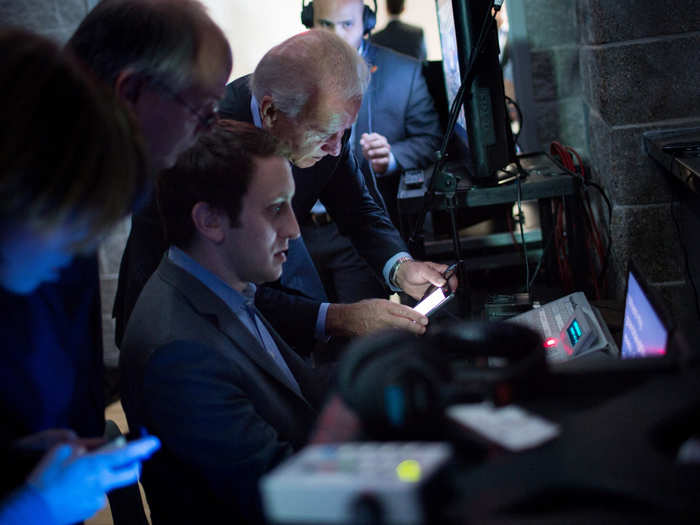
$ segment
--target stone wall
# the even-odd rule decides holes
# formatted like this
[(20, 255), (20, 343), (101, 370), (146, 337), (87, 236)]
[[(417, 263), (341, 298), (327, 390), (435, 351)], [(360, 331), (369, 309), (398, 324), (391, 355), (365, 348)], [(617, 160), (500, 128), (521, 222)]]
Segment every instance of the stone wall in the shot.
[[(507, 0), (514, 41), (529, 51), (516, 57), (527, 66), (516, 80), (516, 90), (527, 95), (522, 102), (526, 120), (535, 118), (537, 144), (544, 149), (555, 139), (578, 150), (591, 165), (594, 178), (605, 190), (613, 205), (611, 225), (612, 253), (610, 269), (611, 296), (623, 299), (627, 262), (632, 257), (653, 285), (661, 289), (676, 319), (698, 321), (684, 260), (683, 245), (689, 248), (690, 266), (699, 269), (696, 229), (697, 217), (678, 204), (682, 190), (645, 152), (641, 135), (646, 131), (700, 126), (700, 13), (694, 0), (617, 0)], [(601, 221), (607, 224), (607, 213), (600, 198), (596, 202)]]
[(577, 0), (577, 17), (580, 36), (580, 66), (591, 164), (597, 179), (606, 190), (613, 204), (612, 235), (612, 293), (620, 299), (625, 290), (626, 262), (632, 257), (650, 281), (662, 290), (676, 319), (694, 318), (694, 308), (676, 224), (683, 213), (678, 208), (678, 192), (683, 190), (645, 152), (641, 135), (646, 131), (698, 126), (700, 121), (700, 13), (694, 0), (671, 0), (664, 2), (649, 0)]
[(573, 147), (582, 154), (587, 152), (579, 57), (579, 31), (575, 7), (576, 0), (509, 0), (506, 4), (510, 21), (511, 43), (514, 48), (516, 94), (524, 114), (524, 128), (528, 128), (527, 136), (521, 146), (527, 151), (535, 149), (548, 151), (550, 143), (555, 140)]

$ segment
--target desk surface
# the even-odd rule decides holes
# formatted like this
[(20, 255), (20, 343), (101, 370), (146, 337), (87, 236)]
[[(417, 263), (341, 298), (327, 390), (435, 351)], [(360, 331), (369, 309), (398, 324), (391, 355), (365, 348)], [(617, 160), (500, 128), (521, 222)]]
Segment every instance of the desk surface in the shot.
[[(544, 154), (532, 154), (520, 157), (521, 166), (530, 174), (521, 183), (521, 197), (523, 201), (570, 195), (575, 194), (577, 183), (575, 178), (563, 171)], [(473, 186), (469, 181), (465, 170), (451, 165), (454, 174), (465, 177), (458, 183), (456, 198), (458, 207), (476, 207), (513, 202), (517, 201), (518, 191), (515, 181), (495, 186)], [(398, 206), (402, 213), (417, 213), (422, 211), (424, 198), (431, 172), (429, 168), (426, 172), (426, 180), (422, 188), (407, 188), (402, 177), (400, 183), (398, 193)], [(439, 195), (436, 201), (436, 209), (445, 209), (446, 205)]]

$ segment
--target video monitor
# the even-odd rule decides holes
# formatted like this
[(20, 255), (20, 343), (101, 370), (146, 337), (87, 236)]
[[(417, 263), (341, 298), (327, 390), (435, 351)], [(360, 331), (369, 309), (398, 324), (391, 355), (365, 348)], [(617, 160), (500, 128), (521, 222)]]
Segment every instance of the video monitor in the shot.
[[(485, 46), (474, 65), (474, 80), (466, 93), (454, 133), (459, 153), (464, 159), (469, 158), (473, 167), (471, 175), (474, 183), (488, 183), (496, 178), (498, 170), (502, 169), (515, 160), (515, 148), (507, 114), (502, 72), (499, 60), (499, 48), (496, 24), (494, 22), (486, 37)], [(442, 54), (443, 73), (449, 108), (455, 99), (485, 19), (490, 15), (491, 0), (436, 0), (436, 4)]]
[(628, 276), (621, 354), (621, 358), (658, 357), (666, 355), (669, 331), (659, 309), (655, 304), (644, 279), (634, 265), (630, 265), (630, 270)]

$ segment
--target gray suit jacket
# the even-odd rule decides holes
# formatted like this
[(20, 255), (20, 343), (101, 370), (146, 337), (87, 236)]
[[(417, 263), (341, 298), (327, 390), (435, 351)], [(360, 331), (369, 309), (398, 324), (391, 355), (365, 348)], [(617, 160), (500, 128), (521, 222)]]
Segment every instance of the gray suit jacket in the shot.
[[(442, 135), (439, 119), (422, 70), (422, 63), (409, 57), (372, 43), (367, 43), (364, 58), (373, 70), (369, 87), (363, 98), (354, 133), (354, 148), (365, 178), (371, 187), (371, 174), (368, 161), (363, 157), (360, 140), (363, 133), (376, 132), (386, 137), (400, 169), (424, 169), (435, 161), (435, 153), (439, 148)], [(379, 175), (377, 182), (393, 222), (398, 226), (397, 197), (399, 173)]]
[(162, 450), (145, 466), (143, 479), (154, 523), (242, 523), (260, 521), (260, 505), (256, 487), (260, 476), (305, 444), (325, 392), (325, 382), (290, 349), (265, 320), (267, 326), (302, 391), (300, 396), (256, 339), (222, 300), (196, 278), (167, 259), (167, 254), (144, 288), (129, 320), (122, 347), (123, 402), (130, 428), (144, 427), (162, 440)]

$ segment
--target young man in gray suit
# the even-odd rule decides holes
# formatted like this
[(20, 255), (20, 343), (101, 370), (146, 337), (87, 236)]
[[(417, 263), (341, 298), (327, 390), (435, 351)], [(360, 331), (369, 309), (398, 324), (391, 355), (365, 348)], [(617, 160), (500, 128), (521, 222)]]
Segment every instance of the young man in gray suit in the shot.
[(162, 439), (163, 450), (144, 471), (143, 480), (154, 523), (258, 523), (261, 519), (257, 485), (260, 476), (305, 444), (325, 391), (325, 382), (293, 352), (253, 305), (256, 284), (279, 279), (290, 241), (300, 234), (290, 202), (296, 189), (289, 162), (279, 154), (279, 142), (264, 131), (246, 123), (222, 120), (158, 180), (158, 199), (169, 248), (140, 295), (128, 324), (122, 346), (121, 363), (124, 385), (123, 402), (131, 429), (143, 426)]

